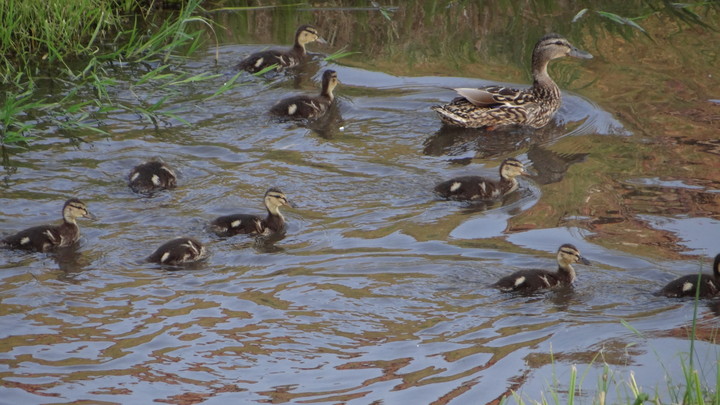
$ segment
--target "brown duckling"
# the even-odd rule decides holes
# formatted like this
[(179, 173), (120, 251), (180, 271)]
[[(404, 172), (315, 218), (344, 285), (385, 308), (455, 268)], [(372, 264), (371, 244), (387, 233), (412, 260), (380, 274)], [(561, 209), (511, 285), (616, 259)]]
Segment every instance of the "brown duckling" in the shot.
[(62, 209), (63, 223), (59, 225), (43, 225), (29, 228), (2, 240), (2, 245), (12, 248), (44, 252), (57, 247), (66, 247), (71, 245), (78, 241), (80, 234), (79, 228), (76, 222), (76, 218), (84, 218), (95, 219), (95, 216), (88, 211), (86, 204), (76, 198), (71, 198), (66, 201)]
[(179, 237), (163, 244), (153, 253), (147, 259), (147, 261), (164, 265), (178, 265), (198, 261), (204, 258), (206, 254), (206, 249), (200, 242), (193, 238), (187, 237)]
[(332, 70), (327, 70), (323, 73), (322, 80), (322, 87), (319, 95), (315, 96), (302, 95), (286, 98), (281, 100), (271, 108), (270, 113), (275, 115), (298, 119), (316, 118), (323, 115), (332, 103), (334, 99), (333, 91), (339, 82), (337, 78), (337, 73)]
[(577, 248), (571, 244), (563, 244), (559, 249), (557, 254), (558, 270), (555, 272), (538, 269), (521, 270), (502, 278), (492, 286), (506, 292), (515, 291), (526, 293), (534, 292), (539, 290), (564, 286), (570, 286), (576, 278), (576, 273), (571, 264), (578, 263), (588, 265), (591, 263), (582, 256)]
[(296, 30), (294, 46), (290, 49), (285, 51), (281, 50), (268, 50), (259, 52), (252, 54), (243, 60), (238, 64), (238, 68), (252, 73), (256, 73), (274, 64), (278, 65), (277, 70), (281, 70), (285, 68), (291, 68), (302, 63), (307, 59), (306, 44), (316, 41), (323, 44), (327, 42), (320, 37), (316, 28), (310, 25), (302, 25)]
[(262, 235), (284, 231), (285, 227), (285, 220), (279, 209), (282, 206), (292, 206), (283, 192), (276, 188), (269, 188), (265, 194), (264, 203), (268, 212), (267, 216), (263, 219), (257, 216), (249, 214), (237, 214), (219, 217), (212, 221), (209, 228), (215, 233), (223, 237), (241, 234), (255, 234)]
[(177, 183), (177, 177), (173, 170), (163, 161), (154, 159), (138, 165), (132, 169), (128, 177), (129, 186), (134, 192), (146, 194), (163, 189), (172, 189), (176, 187)]
[(592, 58), (592, 55), (576, 48), (560, 35), (551, 33), (541, 38), (534, 47), (532, 58), (532, 67), (533, 85), (529, 88), (521, 90), (502, 86), (492, 86), (481, 88), (463, 88), (455, 89), (460, 96), (445, 105), (432, 107), (440, 116), (441, 120), (448, 125), (469, 128), (485, 127), (490, 129), (508, 125), (522, 125), (540, 129), (549, 122), (561, 105), (561, 94), (559, 88), (548, 74), (547, 67), (551, 60), (567, 56), (586, 59)]
[(701, 274), (687, 275), (670, 282), (657, 293), (661, 295), (668, 297), (695, 297), (699, 286), (699, 298), (711, 298), (717, 296), (720, 292), (720, 253), (714, 258), (713, 269), (713, 274)]
[(445, 181), (436, 185), (435, 189), (435, 193), (444, 198), (461, 201), (484, 200), (491, 200), (500, 198), (514, 191), (518, 188), (517, 176), (526, 174), (523, 163), (516, 159), (512, 158), (508, 158), (502, 162), (499, 169), (500, 177), (500, 181), (494, 181), (478, 176), (464, 176)]

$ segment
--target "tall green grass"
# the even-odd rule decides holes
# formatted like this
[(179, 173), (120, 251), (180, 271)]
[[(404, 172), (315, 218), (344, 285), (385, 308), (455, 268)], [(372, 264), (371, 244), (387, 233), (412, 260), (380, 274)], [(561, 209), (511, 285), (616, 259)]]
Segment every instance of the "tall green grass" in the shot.
[[(6, 7), (0, 7), (0, 22), (7, 25), (0, 39), (0, 49), (7, 57), (0, 68), (0, 77), (6, 85), (0, 93), (0, 145), (27, 145), (36, 135), (36, 129), (40, 121), (62, 130), (83, 129), (98, 132), (95, 114), (122, 111), (135, 113), (158, 127), (160, 120), (168, 118), (187, 123), (173, 111), (166, 109), (167, 102), (180, 93), (180, 88), (196, 82), (215, 79), (218, 75), (206, 73), (191, 74), (172, 64), (195, 52), (201, 44), (204, 31), (197, 27), (198, 23), (212, 27), (210, 23), (199, 15), (202, 11), (199, 0), (187, 0), (179, 12), (157, 18), (158, 24), (145, 20), (141, 14), (121, 18), (121, 13), (137, 6), (136, 0), (26, 0), (9, 2)], [(112, 90), (118, 85), (112, 66), (117, 63), (142, 66), (144, 74), (131, 78), (130, 89), (131, 99), (119, 99)], [(50, 103), (37, 98), (35, 80), (48, 74), (68, 91)], [(128, 20), (131, 24), (121, 25), (121, 20)]]

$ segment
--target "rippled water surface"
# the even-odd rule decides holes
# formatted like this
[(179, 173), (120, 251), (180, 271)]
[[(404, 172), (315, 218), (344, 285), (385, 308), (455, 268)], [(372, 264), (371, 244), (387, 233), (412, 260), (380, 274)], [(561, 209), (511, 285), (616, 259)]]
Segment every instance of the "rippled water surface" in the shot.
[[(215, 14), (220, 25), (219, 68), (210, 47), (182, 67), (194, 73), (213, 70), (221, 79), (185, 86), (171, 108), (191, 126), (169, 119), (156, 125), (132, 114), (111, 114), (96, 124), (111, 135), (69, 134), (50, 128), (26, 150), (12, 151), (0, 195), (0, 223), (4, 234), (58, 219), (63, 201), (71, 195), (85, 200), (98, 219), (79, 223), (84, 237), (77, 246), (48, 254), (5, 251), (0, 256), (0, 403), (277, 403), (488, 403), (514, 392), (537, 401), (557, 382), (560, 395), (566, 395), (572, 364), (585, 376), (582, 394), (588, 404), (595, 396), (604, 365), (612, 371), (610, 398), (626, 398), (629, 372), (645, 390), (670, 399), (669, 387), (684, 383), (680, 364), (687, 361), (693, 302), (659, 298), (650, 294), (677, 276), (708, 269), (720, 248), (718, 116), (717, 33), (699, 28), (691, 34), (659, 18), (644, 20), (656, 43), (636, 34), (632, 42), (593, 19), (564, 30), (577, 10), (508, 18), (534, 29), (476, 25), (488, 10), (456, 4), (436, 14), (406, 6), (394, 11), (392, 25), (376, 10), (295, 10), (290, 18), (266, 11)], [(454, 98), (451, 88), (503, 83), (526, 85), (530, 50), (545, 30), (558, 30), (595, 59), (555, 61), (550, 70), (563, 90), (563, 106), (549, 126), (537, 131), (484, 132), (447, 130), (428, 107)], [(313, 21), (331, 44), (310, 46), (314, 52), (331, 53), (345, 46), (360, 53), (329, 63), (318, 57), (303, 72), (266, 78), (242, 77), (243, 84), (216, 97), (205, 99), (236, 73), (231, 66), (243, 56), (268, 46), (285, 46), (297, 24)], [(433, 184), (456, 175), (477, 174), (496, 178), (499, 163), (509, 156), (525, 162), (534, 176), (521, 180), (520, 190), (497, 203), (485, 205), (439, 201), (432, 193)], [(574, 243), (593, 264), (578, 267), (575, 288), (530, 296), (502, 294), (487, 286), (500, 277), (523, 268), (553, 268), (555, 251), (563, 243)], [(284, 210), (289, 226), (284, 239), (266, 241), (240, 236), (222, 239), (207, 233), (206, 224), (216, 216), (239, 212), (263, 214), (262, 197), (268, 186), (280, 187), (297, 207)], [(274, 121), (265, 113), (276, 100), (291, 94), (317, 91), (321, 72), (328, 67), (338, 71), (337, 105), (325, 119), (310, 124)], [(125, 183), (130, 167), (158, 155), (179, 172), (179, 188), (147, 197), (132, 194)], [(169, 270), (142, 261), (161, 243), (186, 234), (206, 243), (210, 258), (190, 268)], [(715, 301), (698, 307), (701, 340), (695, 343), (702, 382), (713, 385), (717, 366)], [(148, 90), (117, 85), (112, 96), (122, 98)]]

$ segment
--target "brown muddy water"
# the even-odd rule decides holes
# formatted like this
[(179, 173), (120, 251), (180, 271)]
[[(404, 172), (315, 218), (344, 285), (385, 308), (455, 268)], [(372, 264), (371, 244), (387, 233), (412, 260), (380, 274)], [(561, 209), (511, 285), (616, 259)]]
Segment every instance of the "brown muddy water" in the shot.
[[(670, 402), (684, 381), (681, 365), (687, 364), (693, 301), (662, 299), (651, 294), (671, 279), (709, 268), (720, 247), (720, 82), (719, 33), (660, 12), (639, 21), (653, 39), (592, 14), (572, 24), (571, 19), (583, 6), (558, 4), (543, 10), (535, 3), (488, 6), (427, 1), (390, 10), (391, 23), (375, 8), (285, 9), (217, 12), (220, 64), (214, 65), (215, 46), (181, 65), (191, 73), (220, 72), (222, 79), (182, 86), (169, 108), (192, 125), (162, 119), (157, 126), (133, 114), (106, 114), (96, 124), (111, 136), (79, 131), (69, 134), (49, 125), (27, 150), (13, 149), (4, 174), (0, 204), (2, 234), (57, 220), (64, 199), (74, 196), (86, 201), (98, 220), (80, 222), (83, 237), (76, 247), (46, 254), (3, 251), (0, 257), (0, 403), (338, 403), (351, 404), (490, 403), (516, 390), (525, 400), (551, 398), (553, 386), (564, 403), (573, 365), (582, 377), (581, 404), (594, 401), (606, 371), (610, 404), (631, 398), (630, 374), (644, 390)], [(521, 86), (529, 83), (529, 56), (535, 41), (548, 31), (558, 31), (595, 59), (553, 61), (550, 72), (563, 90), (563, 106), (550, 126), (536, 132), (487, 133), (445, 130), (429, 107), (452, 99), (450, 88), (505, 83)], [(266, 79), (243, 77), (243, 85), (210, 99), (205, 99), (236, 73), (231, 66), (248, 53), (271, 46), (287, 46), (296, 26), (314, 22), (330, 44), (310, 44), (311, 51), (326, 54), (342, 49), (361, 52), (329, 63), (319, 57), (298, 74), (282, 74)], [(485, 206), (436, 200), (431, 191), (435, 183), (455, 175), (478, 174), (494, 177), (500, 162), (509, 156), (525, 162), (535, 176), (521, 180), (521, 189), (501, 202)], [(280, 187), (297, 207), (284, 210), (289, 226), (285, 238), (264, 242), (243, 236), (221, 239), (206, 232), (206, 224), (216, 216), (239, 212), (262, 213), (262, 196), (269, 186)], [(576, 267), (579, 277), (573, 289), (528, 296), (501, 294), (487, 284), (522, 268), (553, 268), (556, 248), (573, 242), (593, 264)], [(277, 99), (301, 92), (316, 92), (322, 70), (338, 71), (337, 105), (324, 120), (307, 125), (274, 121), (266, 113)], [(130, 192), (125, 179), (132, 166), (157, 155), (179, 171), (179, 188), (146, 198)], [(160, 243), (185, 234), (206, 243), (211, 256), (189, 269), (170, 270), (142, 262)], [(718, 362), (716, 301), (706, 301), (698, 306), (699, 337), (694, 361), (702, 382), (714, 389)], [(152, 84), (130, 88), (127, 83), (144, 72), (119, 67), (111, 96), (129, 100), (151, 90)], [(631, 16), (647, 14), (642, 2), (614, 12)], [(71, 91), (70, 83), (47, 88), (47, 93)], [(718, 13), (710, 11), (702, 17), (717, 28)]]

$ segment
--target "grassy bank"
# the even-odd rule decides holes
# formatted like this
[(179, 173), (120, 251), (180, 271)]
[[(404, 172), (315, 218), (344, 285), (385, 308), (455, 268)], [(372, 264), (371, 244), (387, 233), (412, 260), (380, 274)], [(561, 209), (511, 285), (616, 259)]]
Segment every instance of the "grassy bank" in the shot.
[[(191, 54), (196, 50), (204, 36), (195, 24), (209, 24), (200, 16), (200, 0), (189, 0), (180, 10), (148, 20), (141, 3), (134, 0), (29, 0), (10, 2), (0, 9), (0, 23), (7, 27), (0, 39), (0, 47), (5, 57), (0, 68), (0, 77), (5, 85), (0, 96), (0, 141), (1, 145), (27, 145), (36, 134), (35, 130), (38, 126), (53, 127), (64, 130), (80, 128), (97, 132), (103, 132), (96, 123), (98, 112), (130, 111), (157, 126), (160, 116), (183, 121), (163, 107), (173, 94), (168, 87), (214, 78), (209, 74), (192, 76), (179, 69), (169, 69), (175, 59)], [(138, 92), (135, 100), (121, 100), (111, 96), (111, 88), (118, 84), (111, 67), (119, 61), (126, 65), (141, 63), (152, 68), (134, 81), (131, 87), (150, 83), (154, 84), (148, 91)], [(59, 90), (52, 100), (38, 97), (35, 91), (38, 80), (52, 81)]]

